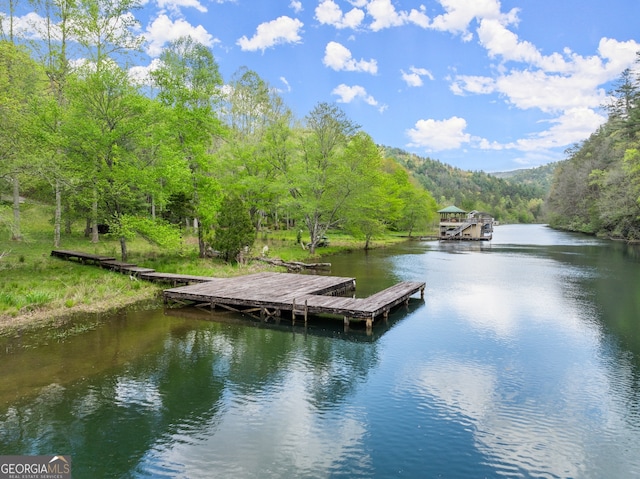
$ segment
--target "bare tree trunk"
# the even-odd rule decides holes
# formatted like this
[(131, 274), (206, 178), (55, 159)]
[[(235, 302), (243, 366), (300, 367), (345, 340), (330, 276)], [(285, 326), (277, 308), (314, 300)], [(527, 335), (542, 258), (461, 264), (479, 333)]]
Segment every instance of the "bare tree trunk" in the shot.
[(19, 181), (17, 177), (13, 177), (13, 214), (12, 237), (12, 241), (21, 241), (22, 237), (20, 229), (20, 204), (19, 185)]
[(126, 238), (121, 236), (120, 239), (121, 255), (121, 259), (124, 263), (127, 259), (128, 253), (127, 249)]
[(54, 247), (57, 248), (60, 246), (61, 220), (61, 212), (62, 208), (61, 199), (61, 194), (59, 182), (56, 178), (55, 187), (55, 203), (54, 230)]
[(92, 213), (91, 222), (91, 231), (92, 235), (91, 242), (94, 243), (99, 243), (98, 222), (98, 194), (97, 189), (94, 188), (93, 193)]
[(197, 229), (199, 249), (199, 257), (201, 258), (205, 258), (206, 256), (206, 248), (203, 229), (201, 224), (200, 223), (197, 219), (194, 219), (194, 227), (197, 223)]

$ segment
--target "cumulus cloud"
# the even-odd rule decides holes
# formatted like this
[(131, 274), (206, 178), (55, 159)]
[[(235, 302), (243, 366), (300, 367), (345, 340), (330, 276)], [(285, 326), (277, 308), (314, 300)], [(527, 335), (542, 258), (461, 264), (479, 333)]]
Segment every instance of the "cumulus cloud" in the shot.
[(256, 32), (250, 40), (245, 36), (241, 37), (237, 42), (243, 51), (248, 51), (264, 50), (276, 45), (288, 43), (297, 43), (301, 41), (300, 31), (304, 25), (299, 19), (293, 19), (287, 16), (282, 16), (274, 20), (260, 24), (257, 28)]
[(295, 11), (293, 12), (299, 13), (303, 10), (303, 6), (301, 1), (297, 0), (292, 0), (289, 6), (291, 8)]
[(377, 61), (374, 59), (368, 61), (364, 60), (356, 60), (353, 58), (350, 50), (339, 43), (333, 41), (328, 43), (325, 49), (325, 55), (323, 61), (325, 65), (337, 71), (351, 71), (375, 74), (377, 73)]
[(160, 55), (164, 46), (168, 43), (181, 37), (188, 36), (207, 47), (211, 47), (219, 41), (206, 31), (202, 25), (194, 26), (183, 19), (171, 20), (166, 14), (160, 14), (152, 23), (147, 26), (145, 36), (147, 43), (147, 53), (152, 57), (156, 57)]
[(413, 9), (409, 12), (405, 11), (397, 11), (391, 0), (372, 0), (366, 5), (367, 13), (374, 19), (370, 26), (370, 30), (377, 31), (387, 28), (401, 26), (410, 23), (418, 25), (425, 28), (429, 25), (429, 19), (425, 12), (425, 7), (421, 5), (420, 10)]
[(403, 70), (401, 70), (402, 77), (409, 87), (418, 87), (423, 85), (423, 81), (422, 77), (426, 77), (433, 81), (435, 79), (429, 70), (422, 68), (418, 68), (411, 66), (408, 73)]
[(554, 126), (530, 138), (521, 139), (514, 143), (506, 146), (523, 151), (536, 151), (542, 149), (551, 149), (573, 144), (582, 140), (593, 132), (606, 121), (607, 118), (597, 113), (592, 109), (579, 107), (568, 110), (558, 117), (548, 121)]
[(165, 9), (174, 13), (179, 13), (181, 8), (193, 8), (203, 13), (207, 12), (207, 8), (198, 0), (156, 0), (157, 5), (162, 9)]
[(499, 0), (474, 0), (472, 3), (467, 0), (439, 0), (446, 13), (436, 16), (429, 25), (429, 28), (440, 31), (444, 31), (456, 34), (460, 34), (465, 41), (472, 40), (472, 35), (469, 31), (469, 26), (474, 19), (500, 19), (504, 23), (513, 23), (516, 21), (517, 9), (514, 9), (506, 15), (501, 13), (501, 6)]
[(466, 131), (467, 123), (465, 119), (454, 116), (446, 120), (422, 119), (416, 122), (415, 126), (406, 132), (411, 141), (408, 146), (413, 147), (424, 148), (430, 151), (440, 151), (460, 148), (462, 145), (471, 141), (471, 136)]
[(331, 93), (339, 97), (338, 102), (341, 103), (350, 103), (357, 99), (361, 99), (366, 103), (372, 106), (377, 107), (380, 112), (382, 112), (386, 109), (386, 105), (379, 105), (379, 103), (372, 95), (368, 94), (365, 88), (359, 85), (349, 86), (345, 84), (339, 84)]
[(360, 25), (366, 15), (363, 10), (359, 8), (354, 8), (345, 14), (338, 5), (332, 0), (323, 0), (317, 5), (315, 12), (315, 18), (322, 24), (334, 26), (339, 29), (348, 28), (356, 28)]

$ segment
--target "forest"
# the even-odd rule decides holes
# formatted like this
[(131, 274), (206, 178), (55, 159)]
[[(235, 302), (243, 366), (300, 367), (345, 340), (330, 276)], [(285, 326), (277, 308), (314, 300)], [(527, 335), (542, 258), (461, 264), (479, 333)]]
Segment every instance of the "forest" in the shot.
[(547, 205), (549, 222), (554, 227), (628, 241), (640, 241), (640, 75), (629, 69), (623, 72), (610, 93), (612, 100), (606, 107), (608, 111), (608, 121), (583, 142), (567, 150), (567, 159), (557, 165)]
[(295, 117), (276, 91), (249, 68), (241, 68), (228, 81), (223, 79), (211, 50), (186, 36), (171, 43), (164, 49), (156, 68), (144, 79), (131, 75), (130, 60), (141, 47), (141, 40), (136, 35), (135, 0), (89, 0), (81, 2), (46, 0), (34, 3), (47, 26), (36, 43), (14, 36), (12, 17), (0, 43), (0, 192), (11, 201), (0, 212), (0, 220), (8, 226), (13, 240), (21, 240), (20, 203), (22, 196), (56, 206), (52, 226), (52, 243), (57, 248), (74, 223), (81, 223), (94, 243), (105, 232), (118, 239), (123, 260), (127, 257), (127, 243), (137, 235), (162, 246), (179, 244), (186, 228), (197, 233), (200, 256), (214, 250), (231, 260), (263, 229), (290, 228), (304, 233), (304, 243), (312, 254), (329, 229), (338, 228), (368, 243), (372, 238), (390, 229), (411, 232), (424, 229), (435, 218), (436, 200), (401, 166), (384, 156), (383, 150), (335, 104), (319, 103), (302, 119)]
[(433, 196), (440, 205), (456, 205), (467, 211), (476, 210), (490, 213), (497, 220), (504, 223), (537, 223), (545, 221), (544, 203), (549, 191), (551, 180), (557, 163), (553, 163), (535, 168), (502, 173), (489, 174), (481, 171), (466, 171), (430, 158), (424, 158), (397, 148), (385, 148), (385, 155), (394, 159), (409, 170), (412, 174)]

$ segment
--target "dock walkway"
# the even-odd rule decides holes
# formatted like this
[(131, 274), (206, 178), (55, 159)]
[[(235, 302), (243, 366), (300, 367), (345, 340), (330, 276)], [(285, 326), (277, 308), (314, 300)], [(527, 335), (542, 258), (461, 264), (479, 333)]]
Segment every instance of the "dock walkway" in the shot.
[(118, 261), (113, 257), (68, 250), (52, 250), (51, 256), (67, 260), (76, 260), (82, 263), (92, 263), (103, 268), (129, 275), (133, 278), (140, 278), (148, 281), (168, 283), (174, 286), (205, 282), (215, 279), (211, 277), (181, 274), (156, 272), (154, 269), (141, 267), (134, 264)]

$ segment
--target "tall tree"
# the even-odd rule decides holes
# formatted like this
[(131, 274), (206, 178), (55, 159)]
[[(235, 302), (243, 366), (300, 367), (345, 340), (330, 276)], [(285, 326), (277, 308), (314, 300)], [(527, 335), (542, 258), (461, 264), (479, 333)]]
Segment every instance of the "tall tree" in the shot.
[[(113, 86), (115, 64), (140, 48), (144, 39), (136, 34), (139, 23), (132, 13), (141, 6), (140, 0), (79, 0), (77, 16), (73, 18), (72, 29), (74, 39), (82, 46), (86, 64), (81, 70), (83, 77), (92, 88), (105, 88), (110, 89), (109, 85)], [(92, 108), (106, 120), (113, 112), (107, 112), (111, 105), (102, 101), (109, 99), (114, 91), (84, 89), (85, 100), (93, 104)], [(94, 188), (92, 195), (91, 219), (92, 241), (98, 242), (98, 214), (99, 192)], [(94, 171), (98, 171), (100, 159), (94, 158)]]
[(301, 159), (289, 169), (290, 190), (294, 207), (306, 226), (309, 233), (309, 247), (311, 254), (315, 253), (315, 248), (328, 229), (338, 224), (347, 200), (354, 190), (350, 184), (351, 176), (341, 176), (344, 172), (342, 165), (345, 148), (360, 127), (347, 118), (346, 114), (334, 104), (320, 103), (306, 116), (306, 129), (302, 132), (301, 143)]
[(73, 173), (73, 166), (69, 164), (65, 139), (61, 127), (67, 119), (68, 105), (67, 78), (71, 72), (68, 51), (73, 28), (79, 15), (77, 0), (37, 0), (32, 2), (44, 20), (38, 33), (43, 40), (41, 46), (37, 47), (48, 78), (47, 95), (42, 97), (38, 108), (39, 132), (42, 147), (40, 177), (49, 182), (54, 192), (55, 202), (54, 227), (54, 247), (59, 247), (60, 243), (63, 199), (63, 193), (70, 193), (76, 180)]
[(175, 153), (187, 168), (188, 178), (184, 187), (190, 194), (198, 228), (199, 251), (201, 258), (206, 255), (205, 230), (212, 226), (219, 201), (219, 186), (217, 180), (212, 176), (214, 157), (213, 153), (218, 139), (224, 135), (222, 124), (216, 115), (215, 107), (219, 100), (222, 81), (214, 56), (208, 48), (189, 37), (182, 37), (168, 45), (161, 55), (161, 66), (151, 74), (158, 91), (158, 99), (166, 106), (171, 108), (173, 114), (170, 119)]
[(22, 240), (20, 224), (20, 179), (32, 165), (28, 158), (33, 151), (33, 132), (31, 127), (36, 113), (32, 107), (34, 100), (42, 93), (43, 79), (42, 72), (38, 65), (23, 48), (7, 41), (0, 40), (0, 176), (12, 184), (13, 209), (12, 240)]
[(228, 86), (227, 105), (227, 119), (230, 129), (227, 152), (228, 158), (225, 163), (229, 167), (227, 173), (233, 177), (239, 193), (248, 206), (256, 231), (260, 229), (263, 216), (275, 208), (276, 200), (285, 193), (278, 178), (284, 172), (289, 154), (288, 141), (290, 134), (291, 113), (275, 90), (272, 88), (253, 71), (243, 67), (234, 76)]
[[(138, 150), (147, 137), (152, 121), (149, 116), (149, 99), (140, 94), (130, 80), (126, 71), (112, 63), (103, 67), (100, 72), (88, 69), (73, 80), (70, 105), (72, 117), (67, 124), (65, 133), (69, 139), (69, 152), (83, 169), (87, 180), (85, 184), (94, 207), (94, 214), (100, 209), (104, 218), (110, 222), (115, 234), (124, 230), (120, 220), (126, 215), (137, 214), (145, 208), (145, 197), (139, 186), (147, 171)], [(126, 241), (129, 235), (121, 234), (120, 239), (122, 258), (126, 259), (127, 254)]]

